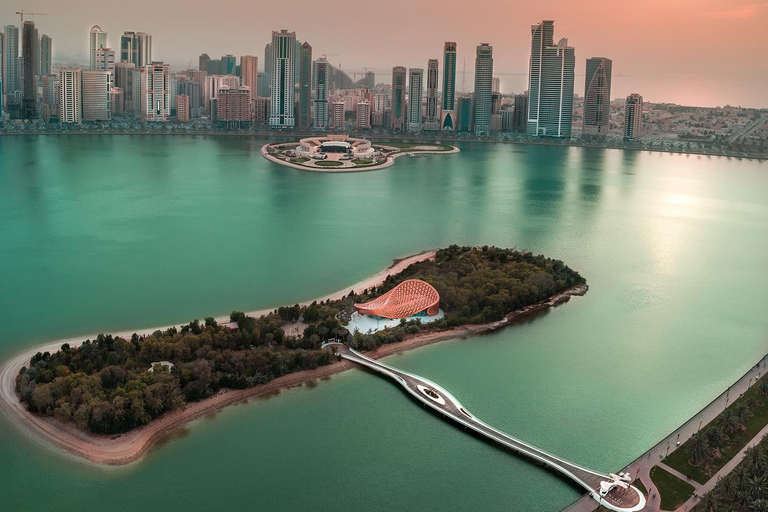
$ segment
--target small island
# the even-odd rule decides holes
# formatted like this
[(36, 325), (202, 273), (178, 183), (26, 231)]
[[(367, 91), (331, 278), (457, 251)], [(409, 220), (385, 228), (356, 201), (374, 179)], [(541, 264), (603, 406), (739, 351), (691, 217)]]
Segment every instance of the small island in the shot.
[[(153, 332), (128, 336), (101, 335), (78, 344), (63, 344), (58, 351), (38, 352), (19, 369), (14, 382), (20, 414), (27, 415), (30, 424), (56, 445), (92, 461), (109, 464), (124, 464), (137, 459), (160, 437), (187, 422), (209, 412), (256, 395), (324, 377), (348, 369), (351, 365), (319, 347), (330, 340), (341, 341), (376, 358), (414, 347), (501, 328), (520, 315), (555, 306), (587, 291), (586, 280), (559, 260), (511, 249), (451, 246), (394, 263), (399, 271), (384, 273), (381, 279), (364, 281), (369, 287), (308, 303), (280, 307), (256, 317), (235, 311), (226, 319), (207, 318)], [(385, 321), (402, 314), (400, 320), (361, 332), (352, 319), (361, 313)], [(400, 291), (415, 286), (425, 302), (415, 303)], [(404, 303), (403, 313), (391, 313)]]
[(328, 135), (304, 138), (299, 141), (270, 143), (263, 146), (261, 152), (265, 158), (276, 163), (297, 169), (318, 172), (352, 172), (378, 170), (391, 166), (396, 158), (406, 155), (416, 157), (428, 154), (450, 154), (459, 152), (458, 147), (434, 143), (427, 144), (396, 142), (379, 143), (375, 144), (366, 139), (350, 137), (346, 135)]

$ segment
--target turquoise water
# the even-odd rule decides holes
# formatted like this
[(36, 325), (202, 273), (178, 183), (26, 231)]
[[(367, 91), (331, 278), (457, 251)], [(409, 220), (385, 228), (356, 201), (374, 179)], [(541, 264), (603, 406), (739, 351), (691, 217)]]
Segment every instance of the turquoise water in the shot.
[[(768, 163), (610, 150), (470, 143), (458, 154), (398, 160), (393, 167), (378, 172), (328, 175), (291, 170), (266, 161), (257, 153), (264, 140), (170, 136), (0, 137), (0, 312), (0, 360), (32, 345), (68, 336), (157, 325), (311, 299), (350, 285), (386, 267), (393, 258), (449, 244), (491, 244), (527, 249), (563, 259), (587, 278), (591, 288), (587, 296), (492, 335), (441, 343), (389, 358), (387, 362), (441, 383), (479, 417), (509, 433), (579, 463), (612, 471), (632, 460), (716, 396), (768, 350), (768, 267)], [(580, 494), (558, 477), (447, 424), (410, 401), (400, 389), (373, 374), (355, 370), (269, 399), (236, 406), (191, 424), (135, 466), (99, 469), (35, 445), (0, 416), (1, 510), (468, 510), (558, 511)]]

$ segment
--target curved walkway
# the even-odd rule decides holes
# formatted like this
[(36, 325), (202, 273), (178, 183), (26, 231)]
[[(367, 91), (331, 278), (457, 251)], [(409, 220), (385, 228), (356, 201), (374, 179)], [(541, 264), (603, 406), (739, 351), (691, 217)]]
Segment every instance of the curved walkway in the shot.
[(607, 508), (619, 512), (639, 512), (645, 505), (645, 498), (637, 488), (628, 484), (629, 476), (603, 474), (577, 465), (548, 453), (494, 428), (470, 414), (454, 396), (437, 384), (424, 378), (398, 369), (367, 357), (341, 343), (325, 343), (322, 348), (333, 350), (343, 358), (370, 368), (393, 379), (403, 386), (410, 394), (423, 403), (447, 417), (495, 442), (533, 459), (566, 476), (587, 490), (592, 499)]
[[(350, 161), (342, 162), (342, 166), (319, 166), (314, 164), (310, 165), (299, 164), (280, 159), (268, 153), (268, 148), (274, 143), (268, 143), (261, 147), (261, 153), (264, 158), (278, 164), (304, 171), (324, 173), (334, 173), (365, 172), (383, 169), (393, 165), (395, 159), (406, 155), (419, 155), (454, 154), (461, 150), (457, 147), (453, 145), (451, 150), (441, 151), (429, 151), (425, 150), (403, 151), (388, 155), (386, 161), (380, 164), (365, 166), (356, 166)], [(279, 143), (279, 145), (287, 144), (289, 143)], [(381, 146), (387, 146), (383, 144)]]

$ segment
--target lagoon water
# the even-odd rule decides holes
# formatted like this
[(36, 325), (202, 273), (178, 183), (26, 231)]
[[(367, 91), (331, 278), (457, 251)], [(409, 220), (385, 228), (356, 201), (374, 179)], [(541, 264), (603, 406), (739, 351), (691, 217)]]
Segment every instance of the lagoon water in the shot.
[[(502, 430), (573, 461), (605, 471), (621, 468), (691, 416), (768, 352), (768, 162), (610, 150), (474, 143), (461, 144), (461, 154), (397, 160), (395, 166), (378, 172), (324, 175), (284, 168), (264, 160), (257, 151), (265, 140), (235, 137), (139, 136), (0, 137), (0, 360), (36, 344), (65, 337), (183, 322), (204, 316), (297, 302), (330, 293), (383, 269), (397, 257), (454, 243), (518, 247), (562, 259), (587, 278), (591, 291), (561, 307), (491, 335), (445, 342), (389, 358), (387, 362), (436, 381), (456, 395), (474, 414)], [(322, 382), (230, 408), (179, 431), (137, 464), (119, 468), (94, 467), (40, 446), (0, 416), (0, 507), (3, 511), (176, 510), (453, 510), (558, 511), (581, 494), (554, 474), (462, 432), (417, 406), (395, 384), (355, 369)]]

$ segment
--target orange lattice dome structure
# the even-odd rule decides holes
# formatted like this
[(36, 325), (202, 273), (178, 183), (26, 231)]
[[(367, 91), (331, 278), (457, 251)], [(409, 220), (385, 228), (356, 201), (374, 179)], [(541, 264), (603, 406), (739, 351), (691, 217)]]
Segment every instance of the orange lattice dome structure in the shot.
[(378, 316), (393, 319), (405, 318), (423, 312), (431, 316), (437, 315), (439, 311), (439, 294), (435, 288), (422, 280), (412, 279), (403, 282), (374, 300), (364, 303), (354, 304), (355, 309), (361, 314)]

